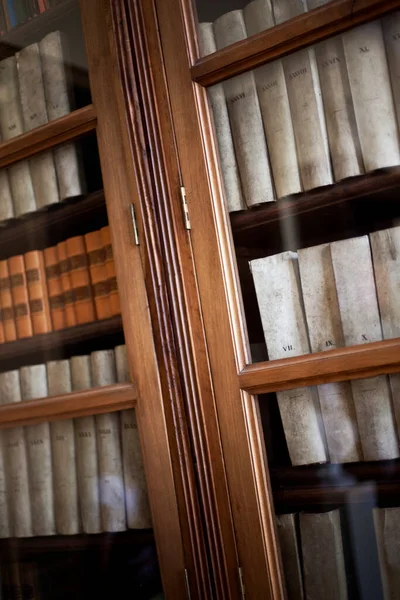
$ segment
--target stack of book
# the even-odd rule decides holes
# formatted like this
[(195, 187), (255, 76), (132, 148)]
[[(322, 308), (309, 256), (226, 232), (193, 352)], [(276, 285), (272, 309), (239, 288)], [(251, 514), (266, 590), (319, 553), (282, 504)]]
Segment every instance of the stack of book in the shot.
[[(289, 251), (251, 261), (250, 266), (255, 286), (269, 359), (273, 360), (341, 347), (400, 337), (400, 304), (398, 294), (400, 287), (400, 226), (359, 237), (303, 249), (297, 253)], [(292, 465), (327, 462), (349, 462), (394, 459), (399, 457), (400, 405), (400, 376), (396, 374), (346, 382), (329, 383), (314, 388), (302, 388), (276, 393)]]
[[(58, 534), (69, 535), (81, 532), (92, 533), (122, 531), (127, 528), (149, 528), (151, 524), (141, 452), (134, 409), (117, 412), (4, 430), (0, 432), (0, 537), (26, 537)], [(55, 396), (94, 387), (100, 387), (130, 380), (125, 346), (119, 346), (112, 350), (100, 350), (84, 356), (74, 356), (69, 360), (59, 360), (0, 373), (0, 400), (2, 404), (29, 401), (50, 395)]]
[[(378, 21), (363, 25), (345, 33), (235, 77), (209, 88), (209, 99), (213, 113), (228, 210), (235, 211), (308, 190), (367, 172), (400, 164), (400, 146), (398, 124), (400, 120), (400, 87), (398, 73), (400, 66), (400, 11)], [(222, 15), (213, 23), (199, 23), (200, 54), (204, 56), (300, 15), (327, 2), (321, 0), (279, 0), (253, 0), (243, 10), (235, 10)]]
[[(302, 600), (306, 598), (344, 600), (353, 596), (351, 588), (351, 568), (346, 541), (342, 534), (343, 517), (338, 510), (316, 513), (285, 514), (277, 517), (277, 527), (284, 568), (288, 600)], [(379, 581), (379, 574), (373, 562), (379, 562), (384, 600), (393, 600), (399, 597), (400, 573), (400, 555), (398, 551), (398, 542), (400, 534), (400, 508), (373, 508), (373, 519), (375, 531), (375, 545), (373, 529), (370, 540), (368, 524), (364, 524), (361, 541), (365, 544), (366, 540), (371, 548), (365, 561), (364, 568), (375, 572)], [(370, 598), (382, 598), (379, 582), (374, 581), (375, 590), (369, 589)], [(356, 576), (356, 580), (369, 575), (360, 569)], [(353, 539), (351, 544), (357, 546), (357, 540)]]
[(17, 26), (45, 12), (51, 7), (62, 3), (63, 0), (1, 0), (0, 5), (0, 34), (2, 35)]
[(109, 228), (107, 225), (100, 230), (70, 238), (42, 251), (36, 250), (0, 261), (0, 342), (6, 342), (59, 330), (76, 325), (108, 318), (120, 314), (120, 307)]
[[(67, 114), (73, 109), (72, 91), (68, 74), (65, 67), (67, 56), (65, 39), (59, 30), (48, 34), (38, 43), (33, 44), (19, 51), (16, 55), (0, 61), (0, 132), (2, 141), (6, 141)], [(70, 142), (16, 163), (5, 169), (0, 170), (0, 221), (31, 212), (69, 197), (81, 195), (85, 190), (82, 162), (75, 143)]]

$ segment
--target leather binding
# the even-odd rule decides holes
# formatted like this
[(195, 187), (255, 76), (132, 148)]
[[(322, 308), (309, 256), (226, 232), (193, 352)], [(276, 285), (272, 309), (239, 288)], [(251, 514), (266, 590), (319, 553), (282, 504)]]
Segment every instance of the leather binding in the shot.
[(33, 330), (30, 311), (28, 291), (24, 261), (23, 255), (17, 255), (8, 259), (8, 264), (12, 298), (17, 336), (18, 339), (30, 337), (33, 335)]

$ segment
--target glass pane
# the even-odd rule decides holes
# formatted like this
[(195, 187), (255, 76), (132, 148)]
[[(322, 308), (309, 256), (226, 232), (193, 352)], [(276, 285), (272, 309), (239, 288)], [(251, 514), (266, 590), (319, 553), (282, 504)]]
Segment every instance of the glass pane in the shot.
[[(400, 117), (400, 89), (397, 82), (400, 69), (400, 12), (305, 49), (209, 88), (208, 95), (215, 128), (226, 207), (229, 211), (250, 344), (265, 344), (270, 360), (399, 337), (400, 305), (398, 298), (400, 263), (399, 205), (396, 201), (399, 182), (400, 149), (398, 125)], [(256, 361), (266, 357), (265, 347), (252, 358)]]
[(75, 0), (67, 0), (51, 7), (49, 2), (26, 2), (18, 0), (11, 2), (2, 2), (0, 9), (0, 28), (3, 32), (0, 42), (0, 125), (1, 137), (4, 141), (31, 130), (53, 120), (66, 115), (75, 109), (83, 107), (91, 102), (86, 59), (79, 9), (79, 3)]
[(321, 6), (329, 3), (329, 0), (255, 0), (251, 2), (247, 0), (195, 0), (195, 11), (198, 21), (198, 38), (201, 57), (205, 56), (241, 40), (259, 33)]
[[(51, 598), (87, 598), (95, 595), (104, 598), (116, 593), (119, 598), (155, 598), (162, 591), (157, 559), (135, 412), (133, 408), (128, 410), (0, 430), (0, 529), (1, 583), (4, 594), (9, 587), (17, 594), (25, 587), (33, 591), (30, 597)], [(62, 395), (129, 381), (129, 371), (125, 345), (97, 350), (88, 354), (74, 354), (62, 359), (52, 358), (45, 363), (26, 364), (20, 368), (0, 373), (1, 404), (29, 402), (38, 398)]]
[(258, 401), (268, 458), (277, 522), (278, 537), (281, 547), (288, 598), (304, 597), (321, 598), (395, 598), (399, 588), (400, 556), (397, 550), (400, 533), (400, 505), (398, 492), (400, 413), (399, 374), (325, 384), (312, 388), (299, 388), (258, 397)]

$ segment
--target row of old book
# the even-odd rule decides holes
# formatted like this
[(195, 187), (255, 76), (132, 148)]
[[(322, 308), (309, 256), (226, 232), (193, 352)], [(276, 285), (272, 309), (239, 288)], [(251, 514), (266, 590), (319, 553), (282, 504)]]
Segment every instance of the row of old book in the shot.
[(52, 0), (2, 0), (0, 3), (0, 35), (27, 21), (45, 12), (55, 4), (60, 4), (60, 0), (56, 1)]
[(0, 569), (0, 576), (1, 584), (0, 591), (2, 600), (39, 600), (40, 596), (40, 592), (39, 571), (36, 563), (25, 561), (21, 564), (15, 561), (10, 562), (2, 562)]
[[(271, 360), (400, 337), (400, 226), (358, 237), (302, 249), (296, 253), (289, 251), (251, 261), (250, 266), (254, 282), (269, 359)], [(292, 464), (299, 465), (330, 461), (336, 463), (393, 459), (399, 458), (400, 410), (400, 374), (324, 384), (313, 388), (302, 388), (277, 392), (278, 403)]]
[[(301, 600), (308, 598), (330, 600), (345, 600), (353, 596), (349, 588), (351, 576), (347, 575), (349, 565), (346, 559), (346, 543), (342, 534), (342, 517), (338, 509), (329, 512), (315, 513), (285, 514), (277, 517), (277, 527), (283, 563), (288, 600)], [(379, 563), (383, 596), (385, 600), (394, 600), (400, 598), (400, 556), (398, 549), (400, 534), (400, 508), (373, 508), (376, 549)], [(382, 598), (379, 582), (374, 581), (374, 591), (370, 590), (370, 597)], [(359, 572), (358, 578), (367, 577), (367, 573)], [(368, 546), (374, 545), (374, 540), (368, 539)], [(365, 544), (367, 538), (364, 534), (363, 543)], [(372, 550), (368, 555), (371, 561)]]
[[(73, 107), (71, 80), (66, 70), (65, 63), (67, 54), (64, 37), (60, 31), (48, 33), (39, 43), (33, 44), (19, 51), (16, 55), (0, 61), (0, 132), (2, 141), (6, 141), (45, 124), (49, 121), (69, 114)], [(75, 143), (70, 142), (13, 164), (9, 168), (0, 170), (0, 220), (10, 219), (71, 197), (84, 193), (86, 186), (81, 158)]]
[(115, 267), (110, 238), (109, 225), (99, 230), (80, 236), (75, 236), (46, 249), (32, 251), (0, 261), (0, 342), (6, 342), (63, 329), (69, 327), (112, 317), (120, 314), (120, 305), (115, 272)]
[[(0, 432), (0, 538), (40, 536), (57, 534), (70, 535), (81, 532), (92, 533), (122, 531), (127, 528), (150, 528), (151, 524), (143, 465), (134, 409), (124, 411), (9, 429)], [(26, 401), (130, 381), (126, 349), (124, 345), (109, 350), (94, 351), (91, 355), (74, 356), (69, 360), (56, 360), (43, 364), (27, 366), (0, 374), (0, 404), (6, 404)]]
[[(398, 12), (307, 48), (243, 74), (236, 76), (208, 89), (218, 143), (222, 176), (229, 210), (235, 211), (322, 186), (366, 172), (400, 164), (400, 141), (399, 134), (400, 112), (400, 16)], [(279, 24), (326, 3), (328, 0), (253, 0), (242, 10), (235, 10), (222, 15), (213, 23), (199, 23), (200, 54), (204, 56)]]

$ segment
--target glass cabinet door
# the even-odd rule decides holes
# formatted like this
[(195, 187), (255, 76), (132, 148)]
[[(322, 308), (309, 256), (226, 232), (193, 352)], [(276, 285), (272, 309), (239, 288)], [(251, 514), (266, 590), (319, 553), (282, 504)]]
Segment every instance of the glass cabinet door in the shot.
[[(353, 13), (340, 2), (265, 1), (209, 3), (199, 0), (194, 7), (182, 1), (188, 30), (196, 31), (200, 60), (186, 61), (186, 74), (178, 81), (189, 91), (189, 81), (197, 83), (191, 104), (186, 109), (173, 89), (170, 93), (193, 234), (192, 238), (220, 421), (244, 584), (252, 598), (395, 598), (400, 586), (399, 530), (400, 498), (397, 482), (400, 432), (399, 341), (400, 206), (397, 199), (400, 182), (400, 100), (398, 80), (400, 65), (400, 3), (359, 3)], [(173, 55), (177, 46), (165, 28), (162, 34), (169, 79), (174, 80)], [(250, 556), (264, 553), (264, 574), (252, 570)], [(253, 535), (250, 549), (244, 528), (260, 522), (259, 537)], [(197, 113), (202, 125), (197, 138), (189, 113)], [(167, 17), (159, 2), (160, 22)], [(268, 550), (255, 547), (263, 539)], [(199, 159), (192, 168), (196, 147)], [(193, 55), (191, 38), (186, 49)]]

